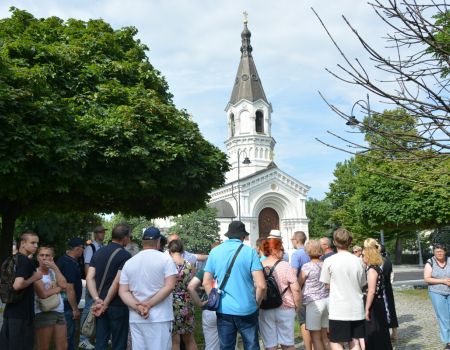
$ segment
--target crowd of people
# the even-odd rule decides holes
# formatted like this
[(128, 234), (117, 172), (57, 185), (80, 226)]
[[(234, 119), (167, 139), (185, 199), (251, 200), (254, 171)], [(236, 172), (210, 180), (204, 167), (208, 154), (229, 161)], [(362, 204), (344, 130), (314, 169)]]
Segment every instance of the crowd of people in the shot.
[[(142, 236), (142, 250), (136, 249), (130, 226), (123, 223), (116, 225), (111, 232), (111, 242), (104, 246), (105, 229), (101, 226), (95, 228), (93, 240), (88, 246), (82, 238), (72, 238), (68, 243), (67, 252), (56, 260), (53, 247), (42, 246), (38, 248), (39, 238), (35, 232), (27, 231), (21, 234), (13, 289), (22, 293), (19, 301), (5, 305), (0, 340), (0, 349), (48, 349), (52, 346), (57, 350), (81, 348), (88, 349), (177, 349), (197, 350), (194, 335), (194, 304), (202, 308), (202, 326), (206, 350), (235, 350), (238, 333), (246, 350), (260, 349), (260, 339), (266, 349), (294, 350), (295, 323), (299, 322), (305, 350), (340, 349), (392, 349), (391, 340), (397, 338), (398, 323), (391, 283), (392, 264), (385, 256), (384, 248), (373, 238), (366, 239), (362, 247), (352, 245), (352, 235), (342, 227), (335, 231), (331, 240), (327, 237), (308, 241), (305, 233), (297, 230), (290, 239), (295, 250), (290, 258), (286, 254), (279, 230), (273, 230), (266, 239), (258, 240), (256, 250), (243, 242), (250, 236), (242, 222), (232, 221), (229, 226), (226, 242), (215, 243), (208, 255), (197, 255), (186, 251), (180, 237), (174, 233), (165, 238), (156, 226), (145, 229)], [(424, 277), (429, 286), (429, 292), (440, 326), (442, 340), (450, 350), (450, 323), (449, 319), (450, 269), (444, 246), (435, 246), (433, 256), (425, 266)], [(75, 340), (77, 324), (88, 318), (89, 310), (95, 317), (95, 336), (91, 338), (81, 333), (79, 342)], [(274, 307), (265, 307), (270, 288), (269, 277), (274, 279), (280, 302)], [(217, 309), (212, 311), (205, 308), (209, 295), (218, 290), (220, 299)], [(81, 315), (78, 307), (83, 291), (82, 278), (86, 277), (85, 306)], [(30, 260), (36, 254), (37, 266)], [(80, 257), (84, 265), (80, 268)]]

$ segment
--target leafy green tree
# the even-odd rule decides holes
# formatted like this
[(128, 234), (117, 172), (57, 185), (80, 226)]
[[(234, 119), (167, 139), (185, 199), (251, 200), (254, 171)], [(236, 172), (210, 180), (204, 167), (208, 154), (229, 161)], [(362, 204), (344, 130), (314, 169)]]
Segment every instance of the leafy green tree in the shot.
[(197, 253), (208, 253), (211, 248), (212, 243), (220, 241), (219, 228), (219, 223), (216, 219), (217, 211), (213, 208), (206, 207), (191, 213), (182, 215), (174, 218), (175, 225), (169, 229), (169, 233), (174, 232), (178, 234), (184, 243), (185, 249)]
[(0, 242), (0, 258), (8, 253), (17, 217), (48, 211), (119, 212), (133, 216), (160, 217), (189, 212), (203, 206), (210, 191), (223, 183), (228, 166), (225, 154), (204, 139), (199, 130), (186, 111), (176, 109), (164, 77), (150, 64), (146, 55), (147, 47), (135, 38), (137, 30), (131, 26), (115, 30), (103, 20), (82, 21), (74, 19), (64, 21), (56, 17), (37, 19), (27, 12), (11, 8), (11, 18), (0, 19), (0, 212), (2, 219), (2, 230)]
[(132, 228), (132, 232), (133, 240), (139, 245), (141, 244), (141, 240), (144, 229), (151, 226), (154, 226), (154, 222), (142, 216), (140, 217), (136, 217), (126, 216), (121, 213), (117, 213), (112, 216), (110, 220), (105, 221), (104, 224), (105, 228), (107, 228), (107, 232), (105, 236), (105, 241), (111, 241), (111, 232), (114, 226), (120, 223), (125, 223), (129, 224)]
[(331, 202), (327, 199), (322, 200), (318, 200), (313, 198), (308, 198), (306, 202), (306, 211), (308, 219), (310, 220), (309, 225), (309, 232), (310, 238), (319, 238), (325, 236), (329, 236), (331, 232), (330, 232), (335, 225), (332, 221), (331, 218), (332, 207)]
[(73, 237), (80, 237), (87, 240), (91, 238), (90, 234), (95, 226), (101, 224), (102, 218), (98, 215), (78, 213), (73, 212), (60, 214), (52, 212), (47, 212), (34, 217), (22, 217), (17, 223), (16, 227), (15, 238), (19, 237), (20, 233), (27, 229), (32, 229), (39, 235), (40, 241), (40, 245), (48, 245), (54, 247), (57, 255), (62, 255), (67, 248), (67, 241)]
[[(377, 236), (379, 230), (384, 229), (386, 239), (395, 240), (396, 258), (400, 259), (402, 242), (410, 238), (416, 239), (417, 230), (437, 228), (450, 222), (450, 209), (448, 205), (449, 196), (448, 187), (443, 186), (447, 178), (437, 175), (447, 166), (445, 162), (436, 162), (436, 157), (424, 158), (420, 164), (416, 162), (405, 163), (401, 159), (410, 147), (414, 147), (414, 133), (417, 127), (414, 121), (403, 110), (386, 111), (381, 115), (374, 115), (363, 122), (369, 125), (377, 125), (378, 129), (393, 134), (397, 133), (409, 136), (409, 141), (405, 137), (394, 145), (389, 141), (381, 137), (376, 133), (366, 133), (366, 140), (372, 148), (373, 143), (383, 149), (384, 158), (380, 157), (376, 150), (361, 154), (342, 164), (338, 164), (334, 173), (336, 178), (330, 186), (330, 191), (327, 195), (333, 206), (332, 218), (355, 233), (357, 238), (361, 239), (371, 236)], [(441, 182), (442, 186), (423, 186), (423, 181), (429, 181), (434, 175), (437, 182)], [(416, 181), (404, 180), (403, 175), (409, 178), (414, 176)], [(400, 142), (403, 152), (399, 151)]]

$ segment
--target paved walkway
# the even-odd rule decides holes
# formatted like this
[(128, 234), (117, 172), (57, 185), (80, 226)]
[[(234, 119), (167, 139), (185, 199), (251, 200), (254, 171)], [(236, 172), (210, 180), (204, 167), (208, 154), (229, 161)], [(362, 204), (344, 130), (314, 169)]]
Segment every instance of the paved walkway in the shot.
[[(396, 291), (394, 293), (399, 324), (398, 335), (399, 333), (399, 340), (393, 344), (395, 350), (439, 350), (445, 347), (440, 341), (439, 334), (439, 329), (431, 303), (426, 290), (412, 290)], [(303, 350), (303, 342), (296, 344), (296, 349)]]
[[(432, 306), (427, 294), (426, 290), (406, 290), (402, 291), (395, 291), (395, 298), (399, 323), (399, 339), (394, 345), (394, 350), (438, 350), (444, 347), (439, 338), (439, 329)], [(302, 341), (295, 345), (297, 349), (304, 349)], [(0, 312), (0, 327), (2, 322), (2, 315)]]

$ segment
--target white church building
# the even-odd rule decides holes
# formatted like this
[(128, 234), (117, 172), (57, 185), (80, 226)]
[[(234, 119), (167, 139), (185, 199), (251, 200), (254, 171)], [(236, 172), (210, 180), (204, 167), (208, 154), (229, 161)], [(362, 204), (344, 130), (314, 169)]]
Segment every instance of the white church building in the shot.
[(308, 219), (306, 215), (306, 199), (310, 187), (278, 168), (274, 159), (274, 149), (276, 142), (271, 134), (272, 120), (272, 106), (266, 96), (252, 56), (251, 35), (245, 19), (242, 35), (241, 57), (230, 99), (225, 109), (228, 128), (228, 137), (225, 142), (231, 169), (226, 175), (226, 184), (222, 187), (215, 190), (210, 194), (210, 201), (208, 205), (217, 209), (221, 237), (227, 231), (229, 223), (233, 220), (240, 220), (245, 223), (247, 230), (250, 234), (250, 243), (253, 247), (257, 239), (267, 237), (271, 229), (279, 229), (282, 234), (283, 244), (286, 249), (292, 250), (291, 235), (298, 230), (304, 231), (308, 235)]

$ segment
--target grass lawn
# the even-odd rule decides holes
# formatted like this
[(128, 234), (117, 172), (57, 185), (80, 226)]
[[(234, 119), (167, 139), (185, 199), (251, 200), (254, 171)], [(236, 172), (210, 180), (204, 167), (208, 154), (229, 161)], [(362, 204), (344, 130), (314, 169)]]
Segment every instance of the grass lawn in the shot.
[(419, 289), (412, 289), (400, 291), (397, 292), (408, 296), (413, 296), (417, 297), (421, 299), (428, 299), (428, 290), (426, 289), (421, 288)]

